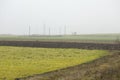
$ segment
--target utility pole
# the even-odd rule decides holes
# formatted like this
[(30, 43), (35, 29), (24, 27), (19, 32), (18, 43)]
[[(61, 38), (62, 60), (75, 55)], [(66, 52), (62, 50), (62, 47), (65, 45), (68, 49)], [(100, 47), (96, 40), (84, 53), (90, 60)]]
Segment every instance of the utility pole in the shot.
[(49, 26), (49, 37), (51, 34), (51, 30)]
[(29, 37), (31, 33), (31, 28), (29, 24)]
[(43, 35), (46, 35), (46, 26), (47, 25), (43, 24)]
[(66, 35), (66, 24), (64, 27), (64, 35)]
[(61, 35), (61, 26), (59, 29), (59, 35)]

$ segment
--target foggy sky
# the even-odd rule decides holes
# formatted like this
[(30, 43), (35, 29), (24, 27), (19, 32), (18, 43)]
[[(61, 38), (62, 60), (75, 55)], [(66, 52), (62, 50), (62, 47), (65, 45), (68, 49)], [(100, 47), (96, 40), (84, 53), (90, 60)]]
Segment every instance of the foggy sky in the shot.
[(22, 34), (27, 35), (28, 33), (28, 27), (31, 26), (31, 34), (43, 34), (43, 26), (45, 23), (46, 27), (46, 34), (50, 33), (48, 31), (50, 27), (51, 33), (52, 34), (63, 34), (64, 32), (64, 27), (66, 24), (66, 28), (67, 34), (72, 34), (70, 33), (76, 32), (79, 34), (85, 34), (104, 33), (120, 33), (120, 0), (0, 0), (0, 34)]

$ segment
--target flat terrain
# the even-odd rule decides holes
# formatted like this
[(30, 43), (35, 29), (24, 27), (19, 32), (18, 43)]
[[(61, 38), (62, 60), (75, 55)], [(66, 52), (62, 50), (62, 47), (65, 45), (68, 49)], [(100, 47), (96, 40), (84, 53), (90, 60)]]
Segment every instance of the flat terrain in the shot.
[(50, 48), (71, 48), (86, 49), (92, 49), (107, 50), (120, 50), (120, 44), (118, 43), (108, 43), (110, 44), (106, 43), (87, 43), (73, 42), (53, 42), (49, 41), (51, 42), (41, 41), (0, 41), (0, 46), (16, 46), (21, 47), (19, 46), (24, 47), (35, 47)]
[(56, 70), (73, 66), (84, 63), (89, 62), (93, 60), (97, 59), (103, 56), (105, 56), (109, 54), (109, 52), (105, 50), (90, 50), (74, 49), (70, 49), (46, 48), (39, 48), (21, 47), (16, 47), (0, 46), (0, 80), (14, 80), (15, 78), (31, 76), (31, 75), (45, 73), (47, 72)]
[(71, 67), (70, 67), (63, 69), (58, 70), (49, 72), (47, 73), (36, 75), (31, 76), (29, 77), (18, 79), (19, 80), (120, 80), (120, 51), (110, 51), (111, 53), (107, 56), (100, 58), (90, 62), (83, 64)]
[(0, 35), (0, 41), (46, 41), (57, 42), (61, 41), (59, 42), (82, 42), (87, 43), (85, 42), (90, 43), (88, 42), (92, 43), (90, 42), (95, 43), (114, 43), (118, 42), (118, 39), (120, 42), (120, 33), (116, 34), (96, 34), (82, 35), (43, 35), (45, 36), (41, 35), (34, 35), (26, 36), (20, 35), (22, 36), (18, 35), (19, 36), (15, 35)]

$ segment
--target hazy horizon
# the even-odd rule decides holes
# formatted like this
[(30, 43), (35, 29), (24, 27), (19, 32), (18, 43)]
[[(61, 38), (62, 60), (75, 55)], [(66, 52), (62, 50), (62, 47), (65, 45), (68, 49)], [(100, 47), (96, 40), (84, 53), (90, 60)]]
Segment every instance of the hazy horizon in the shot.
[[(25, 35), (29, 34), (29, 25), (31, 29), (31, 34), (38, 34), (43, 35), (44, 33), (47, 34), (64, 34), (65, 32), (65, 25), (66, 27), (66, 32), (67, 34), (71, 34), (75, 32), (77, 32), (77, 34), (97, 34), (103, 33), (101, 34), (108, 33), (120, 33), (120, 1), (118, 0), (0, 0), (0, 34), (8, 34)], [(46, 26), (45, 33), (44, 30), (44, 24)]]

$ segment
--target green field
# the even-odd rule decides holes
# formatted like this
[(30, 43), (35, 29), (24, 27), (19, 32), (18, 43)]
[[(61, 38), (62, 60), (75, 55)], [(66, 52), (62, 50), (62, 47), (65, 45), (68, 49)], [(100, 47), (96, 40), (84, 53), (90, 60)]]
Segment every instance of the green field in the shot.
[(0, 40), (13, 40), (28, 41), (61, 41), (65, 42), (63, 41), (76, 42), (93, 42), (100, 43), (98, 42), (103, 43), (116, 43), (116, 40), (119, 40), (120, 42), (120, 33), (116, 34), (93, 34), (89, 35), (91, 34), (87, 35), (58, 35), (54, 36), (56, 35), (52, 36), (54, 35), (48, 36), (50, 35), (46, 36), (38, 35), (25, 36), (21, 35), (22, 36), (18, 35), (20, 36), (14, 35), (0, 35)]
[(108, 55), (108, 51), (102, 50), (91, 50), (73, 49), (65, 49), (43, 48), (38, 48), (20, 47), (14, 47), (0, 46), (0, 80), (14, 80), (16, 78), (30, 76), (30, 75), (44, 73), (50, 71), (59, 69), (84, 63), (94, 60), (103, 56)]

